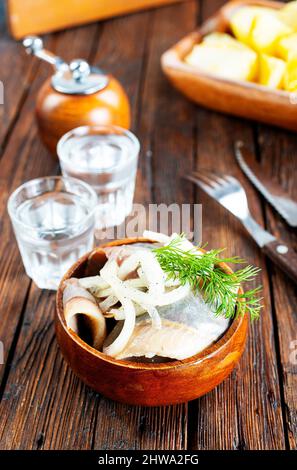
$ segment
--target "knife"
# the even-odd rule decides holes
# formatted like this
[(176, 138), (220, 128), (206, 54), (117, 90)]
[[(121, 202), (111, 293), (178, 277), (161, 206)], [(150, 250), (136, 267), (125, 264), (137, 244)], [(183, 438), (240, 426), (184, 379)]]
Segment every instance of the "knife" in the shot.
[(235, 144), (235, 156), (240, 167), (248, 178), (264, 197), (276, 210), (285, 220), (291, 227), (297, 227), (297, 203), (291, 199), (287, 193), (275, 182), (266, 176), (261, 167), (255, 160), (242, 141), (237, 141)]
[(189, 174), (185, 175), (186, 179), (194, 183), (236, 217), (242, 224), (251, 236), (266, 255), (297, 284), (297, 253), (289, 244), (282, 241), (270, 233), (257, 223), (250, 212), (246, 193), (244, 188), (236, 178), (230, 175), (220, 173), (201, 168), (197, 171), (193, 171)]

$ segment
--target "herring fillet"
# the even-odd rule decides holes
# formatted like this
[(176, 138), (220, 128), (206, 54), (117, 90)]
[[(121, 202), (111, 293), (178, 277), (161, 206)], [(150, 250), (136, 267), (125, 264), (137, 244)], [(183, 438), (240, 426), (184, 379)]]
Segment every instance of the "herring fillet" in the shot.
[(133, 357), (144, 357), (151, 358), (155, 356), (165, 357), (178, 360), (183, 360), (196, 354), (206, 347), (198, 330), (183, 324), (164, 319), (162, 319), (162, 329), (153, 328), (150, 321), (147, 320), (136, 323), (133, 334), (125, 348), (116, 356), (116, 359), (125, 359)]

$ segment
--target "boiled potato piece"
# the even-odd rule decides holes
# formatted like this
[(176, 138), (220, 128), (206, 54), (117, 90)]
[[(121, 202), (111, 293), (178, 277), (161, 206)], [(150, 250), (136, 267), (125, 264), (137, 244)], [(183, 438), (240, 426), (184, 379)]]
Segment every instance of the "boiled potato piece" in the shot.
[(281, 20), (282, 21), (289, 26), (295, 30), (293, 31), (297, 31), (297, 1), (291, 1), (282, 8), (279, 10), (278, 15)]
[(292, 33), (293, 31), (290, 27), (286, 25), (278, 19), (276, 13), (264, 13), (266, 14), (256, 15), (254, 20), (250, 35), (249, 41), (252, 48), (259, 52), (268, 53), (266, 54), (274, 55), (276, 54), (277, 44), (281, 38)]
[(286, 68), (286, 62), (281, 59), (276, 58), (265, 54), (260, 54), (259, 59), (259, 83), (273, 89), (281, 89), (283, 85), (284, 76)]
[(293, 33), (292, 35), (286, 36), (282, 38), (278, 41), (276, 51), (278, 56), (283, 59), (287, 61), (292, 57), (297, 54), (297, 33)]
[(210, 34), (209, 34), (203, 38), (202, 44), (205, 44), (218, 47), (229, 47), (239, 49), (246, 49), (246, 46), (239, 41), (234, 38), (230, 35), (225, 33), (215, 32)]
[(243, 80), (252, 81), (256, 79), (258, 62), (257, 54), (249, 48), (235, 40), (231, 41), (231, 45), (225, 37), (225, 42), (221, 41), (220, 45), (206, 37), (202, 43), (194, 46), (190, 54), (185, 59), (186, 63), (194, 67), (196, 67), (206, 72), (225, 78), (237, 80)]
[(269, 13), (274, 13), (272, 9), (262, 7), (252, 6), (247, 6), (245, 7), (241, 7), (235, 11), (231, 18), (230, 22), (230, 26), (233, 33), (236, 38), (240, 41), (246, 44), (250, 44), (250, 35), (253, 25), (255, 19), (257, 15), (261, 15)]
[(287, 64), (284, 80), (284, 89), (290, 92), (297, 92), (297, 55), (292, 58), (291, 58)]

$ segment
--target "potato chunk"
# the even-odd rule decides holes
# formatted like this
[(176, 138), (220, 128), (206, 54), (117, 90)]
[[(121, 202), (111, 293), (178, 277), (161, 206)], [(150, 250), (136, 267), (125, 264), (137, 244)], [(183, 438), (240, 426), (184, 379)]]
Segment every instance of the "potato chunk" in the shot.
[(240, 41), (246, 44), (250, 44), (250, 35), (253, 25), (255, 19), (257, 15), (261, 15), (273, 12), (273, 10), (268, 8), (253, 6), (248, 6), (244, 7), (241, 7), (235, 11), (231, 18), (230, 22), (230, 26), (233, 33), (236, 38)]
[(279, 40), (276, 51), (278, 56), (279, 57), (287, 61), (292, 57), (297, 54), (297, 32), (292, 34), (284, 37)]
[(289, 26), (295, 31), (297, 31), (297, 1), (292, 1), (288, 3), (285, 6), (280, 9), (278, 15), (282, 22), (283, 22)]
[(290, 27), (281, 22), (278, 18), (276, 14), (272, 13), (265, 14), (257, 15), (255, 17), (250, 35), (250, 46), (257, 51), (260, 52), (272, 55), (276, 55), (277, 45), (280, 39), (292, 33), (293, 31)]
[(283, 85), (284, 76), (286, 68), (286, 63), (281, 59), (276, 58), (265, 54), (260, 54), (259, 67), (259, 80), (260, 84), (264, 85), (270, 88), (277, 89), (281, 89)]
[(202, 43), (195, 45), (190, 53), (185, 59), (186, 63), (194, 67), (196, 67), (208, 73), (214, 74), (221, 77), (231, 79), (252, 81), (256, 79), (258, 62), (257, 55), (253, 50), (229, 36), (221, 33), (214, 34), (207, 36)]
[(290, 92), (297, 92), (297, 55), (293, 57), (292, 57), (287, 64), (284, 80), (284, 89)]

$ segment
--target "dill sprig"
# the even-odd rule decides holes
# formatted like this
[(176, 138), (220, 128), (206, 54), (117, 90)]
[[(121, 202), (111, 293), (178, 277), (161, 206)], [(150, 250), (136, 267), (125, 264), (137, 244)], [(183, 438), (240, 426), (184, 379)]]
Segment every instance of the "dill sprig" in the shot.
[(252, 320), (258, 318), (262, 307), (261, 302), (262, 298), (259, 298), (260, 287), (248, 290), (243, 294), (238, 293), (239, 285), (244, 282), (252, 282), (261, 269), (248, 265), (233, 273), (222, 270), (219, 263), (227, 263), (238, 264), (245, 263), (245, 260), (238, 257), (222, 258), (219, 256), (225, 249), (215, 249), (202, 253), (197, 256), (197, 248), (186, 251), (182, 250), (180, 246), (184, 239), (184, 235), (180, 235), (172, 240), (168, 245), (153, 249), (157, 259), (161, 267), (170, 279), (179, 279), (182, 285), (189, 283), (193, 291), (202, 293), (205, 301), (213, 306), (217, 315), (223, 315), (227, 318), (232, 318), (240, 314), (249, 313)]

